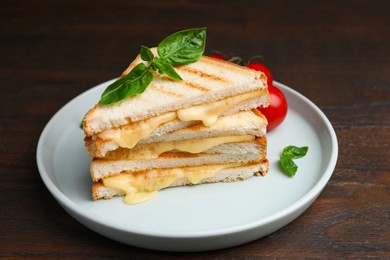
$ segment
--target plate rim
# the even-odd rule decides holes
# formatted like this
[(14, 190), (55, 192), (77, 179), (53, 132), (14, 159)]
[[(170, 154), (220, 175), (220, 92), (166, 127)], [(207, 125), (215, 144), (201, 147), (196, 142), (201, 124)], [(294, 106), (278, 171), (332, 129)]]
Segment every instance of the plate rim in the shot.
[[(45, 168), (42, 155), (43, 144), (49, 133), (53, 124), (62, 112), (72, 106), (74, 102), (83, 97), (87, 96), (98, 88), (115, 80), (115, 78), (101, 83), (81, 93), (69, 101), (54, 114), (46, 124), (39, 138), (36, 150), (36, 160), (40, 176), (48, 190), (60, 205), (73, 217), (75, 217), (72, 212), (78, 216), (108, 228), (114, 229), (128, 233), (146, 236), (164, 238), (202, 238), (227, 235), (233, 234), (239, 232), (244, 232), (253, 229), (258, 228), (286, 217), (295, 212), (307, 204), (316, 199), (328, 182), (334, 171), (337, 162), (338, 154), (338, 143), (336, 134), (332, 125), (329, 120), (319, 107), (306, 97), (297, 91), (277, 81), (272, 81), (276, 87), (280, 88), (282, 92), (289, 92), (305, 102), (313, 108), (326, 126), (327, 133), (331, 139), (330, 157), (326, 167), (321, 176), (314, 186), (300, 198), (288, 206), (270, 215), (257, 220), (235, 226), (207, 230), (193, 231), (186, 233), (180, 233), (174, 232), (166, 233), (160, 231), (154, 232), (150, 230), (135, 229), (133, 228), (130, 230), (121, 228), (120, 225), (105, 222), (104, 217), (97, 215), (92, 216), (83, 210), (79, 205), (64, 194), (51, 179)], [(77, 218), (75, 218), (84, 225), (87, 225)]]

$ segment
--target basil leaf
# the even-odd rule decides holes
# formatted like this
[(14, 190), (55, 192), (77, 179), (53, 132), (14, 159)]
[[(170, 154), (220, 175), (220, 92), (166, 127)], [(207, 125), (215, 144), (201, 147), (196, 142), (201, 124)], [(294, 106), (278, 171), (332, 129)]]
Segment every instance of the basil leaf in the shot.
[(298, 169), (298, 167), (293, 161), (291, 158), (284, 154), (280, 157), (280, 165), (283, 172), (287, 175), (291, 177), (294, 176)]
[(140, 56), (142, 60), (147, 61), (152, 61), (154, 57), (153, 53), (152, 52), (148, 47), (141, 45)]
[(154, 64), (157, 68), (159, 73), (164, 74), (175, 80), (182, 80), (181, 76), (175, 71), (172, 65), (164, 60), (160, 59), (157, 59)]
[(153, 71), (154, 72), (158, 70), (156, 65), (155, 62), (152, 62), (149, 66), (149, 70)]
[(147, 47), (142, 45), (141, 48), (140, 55), (142, 60), (148, 62), (148, 66), (142, 63), (134, 67), (129, 73), (106, 88), (101, 97), (100, 104), (103, 105), (108, 105), (119, 101), (128, 97), (129, 96), (143, 93), (152, 80), (153, 76), (152, 72), (158, 71), (176, 80), (182, 80), (179, 74), (174, 70), (173, 66), (188, 64), (199, 60), (203, 53), (205, 48), (206, 28), (195, 28), (181, 31), (173, 34), (164, 39), (157, 47), (158, 57), (154, 57), (153, 52)]
[(132, 95), (139, 94), (143, 93), (147, 86), (149, 85), (153, 78), (153, 75), (148, 71), (148, 67), (144, 64), (140, 63), (133, 68), (129, 73), (120, 79), (109, 85), (103, 93), (100, 100), (100, 105), (108, 105), (114, 103)]
[(308, 151), (308, 147), (298, 147), (291, 145), (289, 145), (283, 149), (283, 153), (280, 157), (280, 166), (282, 170), (286, 175), (291, 176), (289, 177), (294, 176), (298, 169), (298, 167), (293, 161), (293, 159), (296, 159), (301, 158), (306, 155), (307, 151)]
[(297, 159), (302, 157), (305, 156), (308, 150), (308, 147), (298, 147), (291, 145), (286, 147), (285, 147), (283, 151), (283, 154), (287, 156), (292, 159)]
[(183, 65), (194, 62), (198, 61), (202, 55), (205, 49), (206, 32), (206, 28), (196, 28), (192, 29), (189, 29), (177, 32), (169, 36), (162, 41), (160, 43), (157, 48), (158, 55), (162, 58), (169, 62), (172, 66)]

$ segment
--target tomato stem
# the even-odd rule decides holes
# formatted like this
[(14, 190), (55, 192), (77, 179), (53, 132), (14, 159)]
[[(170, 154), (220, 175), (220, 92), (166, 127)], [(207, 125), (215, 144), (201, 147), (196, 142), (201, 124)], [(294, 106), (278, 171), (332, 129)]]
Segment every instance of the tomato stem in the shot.
[(261, 55), (253, 55), (255, 56), (251, 56), (248, 60), (246, 64), (247, 65), (252, 62), (258, 59), (259, 59), (263, 61), (264, 61), (264, 57)]
[(227, 60), (234, 63), (235, 63), (239, 65), (244, 65), (243, 59), (241, 57), (237, 56), (231, 58)]

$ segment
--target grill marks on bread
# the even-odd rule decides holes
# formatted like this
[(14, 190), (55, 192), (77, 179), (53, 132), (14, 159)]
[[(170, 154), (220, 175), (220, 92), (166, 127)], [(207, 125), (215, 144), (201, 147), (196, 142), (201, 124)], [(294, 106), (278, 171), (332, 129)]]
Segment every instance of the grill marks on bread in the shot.
[(149, 87), (152, 87), (154, 91), (158, 92), (164, 95), (176, 98), (181, 98), (185, 97), (185, 95), (172, 91), (171, 91), (167, 89), (162, 86), (154, 84), (153, 84)]
[(230, 81), (226, 78), (222, 77), (212, 74), (207, 73), (203, 71), (187, 66), (182, 66), (177, 68), (180, 74), (180, 72), (187, 72), (191, 74), (199, 76), (201, 78), (206, 78), (215, 81), (215, 82), (225, 83), (229, 82)]
[(199, 90), (200, 91), (207, 92), (210, 90), (206, 87), (192, 82), (186, 81), (182, 82), (184, 83), (183, 85), (188, 88), (191, 88)]

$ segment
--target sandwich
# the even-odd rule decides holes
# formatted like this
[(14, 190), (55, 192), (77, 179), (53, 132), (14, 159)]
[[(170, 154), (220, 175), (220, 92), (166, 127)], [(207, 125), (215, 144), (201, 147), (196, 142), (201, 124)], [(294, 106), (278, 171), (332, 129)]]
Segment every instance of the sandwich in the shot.
[[(109, 199), (115, 196), (125, 196), (125, 202), (129, 204), (136, 204), (147, 200), (155, 196), (158, 190), (170, 187), (216, 182), (228, 182), (244, 180), (254, 175), (265, 175), (268, 170), (268, 163), (266, 156), (267, 141), (265, 135), (267, 122), (264, 116), (255, 110), (249, 110), (236, 113), (218, 118), (217, 122), (209, 127), (204, 126), (201, 122), (188, 127), (159, 136), (152, 136), (141, 141), (132, 149), (122, 147), (106, 153), (104, 157), (94, 157), (91, 163), (91, 175), (94, 182), (92, 190), (92, 199)], [(93, 147), (89, 147), (89, 155), (94, 156), (94, 151)]]
[[(187, 127), (200, 121), (206, 126), (212, 126), (220, 116), (230, 114), (240, 111), (254, 109), (260, 106), (266, 107), (270, 103), (265, 74), (228, 62), (218, 60), (204, 56), (198, 61), (175, 69), (185, 79), (181, 81), (174, 81), (164, 75), (157, 74), (145, 92), (109, 106), (103, 106), (98, 104), (85, 115), (83, 126), (86, 137), (92, 139), (97, 150), (103, 155), (107, 151), (116, 149), (120, 147), (132, 148), (142, 139), (152, 135), (162, 135), (171, 131)], [(122, 77), (142, 61), (139, 55), (121, 75)]]
[[(268, 162), (266, 158), (266, 134), (267, 119), (255, 108), (268, 106), (270, 100), (265, 75), (260, 72), (228, 62), (202, 56), (197, 61), (175, 67), (176, 72), (182, 80), (178, 81), (155, 71), (149, 85), (142, 94), (134, 95), (109, 105), (98, 103), (88, 111), (83, 120), (86, 150), (92, 158), (90, 168), (93, 181), (92, 199), (109, 199), (115, 196), (125, 196), (125, 202), (129, 204), (137, 204), (153, 198), (159, 190), (170, 187), (215, 182), (227, 182), (247, 179), (254, 175), (264, 175), (268, 170)], [(120, 77), (125, 77), (141, 63), (148, 64), (139, 54)], [(158, 49), (152, 48), (150, 54), (158, 56)]]

